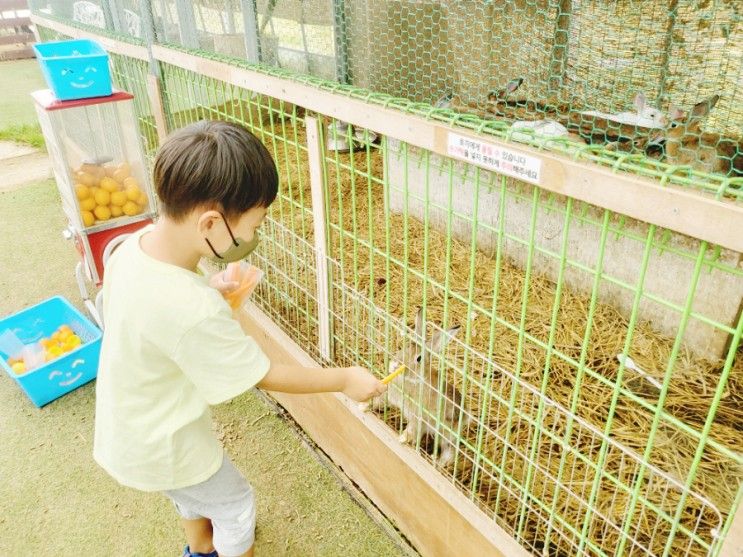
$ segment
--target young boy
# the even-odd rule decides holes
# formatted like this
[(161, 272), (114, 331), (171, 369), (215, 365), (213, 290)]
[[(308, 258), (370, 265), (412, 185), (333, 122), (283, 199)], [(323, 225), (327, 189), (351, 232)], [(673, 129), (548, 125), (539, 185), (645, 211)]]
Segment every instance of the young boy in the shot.
[[(382, 394), (386, 387), (363, 367), (322, 369), (273, 365), (252, 338), (245, 335), (219, 292), (195, 271), (203, 255), (224, 262), (243, 259), (257, 243), (257, 231), (277, 194), (278, 180), (275, 164), (266, 148), (244, 128), (229, 123), (202, 121), (178, 130), (167, 139), (156, 156), (153, 180), (162, 205), (159, 221), (132, 235), (116, 250), (107, 264), (103, 289), (104, 336), (97, 379), (94, 458), (118, 483), (145, 491), (161, 491), (173, 501), (182, 519), (188, 544), (183, 556), (207, 555), (229, 557), (253, 555), (255, 504), (251, 487), (230, 462), (213, 432), (209, 406), (222, 403), (256, 386), (267, 390), (291, 393), (342, 392), (358, 402)], [(214, 283), (224, 289), (231, 287), (219, 276)]]

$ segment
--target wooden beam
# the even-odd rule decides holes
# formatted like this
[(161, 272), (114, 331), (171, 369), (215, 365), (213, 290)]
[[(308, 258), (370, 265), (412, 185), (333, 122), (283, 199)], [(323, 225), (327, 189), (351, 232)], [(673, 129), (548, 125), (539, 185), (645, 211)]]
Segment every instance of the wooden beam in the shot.
[(29, 43), (34, 42), (34, 35), (31, 33), (17, 33), (19, 34), (4, 35), (0, 35), (0, 45), (17, 44), (25, 44)]
[(720, 557), (743, 557), (743, 485), (740, 485), (737, 498), (738, 502), (737, 510), (731, 523), (719, 553)]
[(147, 78), (147, 90), (152, 110), (157, 132), (159, 142), (162, 143), (168, 135), (167, 121), (163, 107), (163, 102), (160, 85), (160, 79), (154, 75), (148, 73)]
[(321, 124), (316, 117), (305, 117), (306, 132), (311, 191), (316, 269), (319, 350), (321, 355), (327, 360), (331, 360), (332, 356), (332, 339), (330, 296), (331, 283), (327, 257), (328, 247), (326, 235), (327, 228), (326, 219), (326, 208), (324, 186), (326, 182), (323, 175), (323, 165), (324, 149), (322, 142)]
[(572, 160), (561, 155), (507, 142), (494, 137), (482, 136), (413, 115), (403, 115), (399, 111), (372, 104), (360, 99), (338, 97), (338, 93), (321, 90), (313, 86), (212, 60), (154, 44), (153, 56), (160, 61), (253, 91), (290, 102), (314, 111), (400, 140), (443, 156), (448, 156), (448, 134), (453, 133), (541, 160), (542, 170), (538, 184), (543, 189), (564, 195), (739, 252), (743, 252), (743, 234), (733, 233), (743, 229), (743, 206), (730, 201), (718, 201), (706, 194), (678, 186), (661, 186), (658, 181), (612, 170), (589, 162)]
[[(411, 541), (423, 556), (480, 555), (511, 557), (525, 557), (530, 554), (472, 502), (453, 484), (439, 473), (410, 447), (400, 444), (392, 430), (373, 415), (361, 412), (357, 405), (341, 395), (324, 394), (310, 395), (289, 395), (281, 393), (271, 393), (309, 435)], [(246, 310), (236, 314), (246, 332), (255, 339), (274, 364), (296, 365), (310, 367), (318, 365), (298, 345), (253, 304), (248, 301)]]
[(46, 27), (73, 38), (91, 38), (97, 41), (106, 51), (117, 54), (126, 56), (145, 61), (149, 61), (148, 51), (146, 47), (132, 44), (95, 34), (89, 30), (85, 30), (42, 17), (36, 14), (31, 14), (31, 21), (36, 25)]
[(31, 46), (26, 46), (18, 49), (6, 50), (0, 51), (0, 61), (5, 61), (27, 59), (34, 58), (35, 54)]

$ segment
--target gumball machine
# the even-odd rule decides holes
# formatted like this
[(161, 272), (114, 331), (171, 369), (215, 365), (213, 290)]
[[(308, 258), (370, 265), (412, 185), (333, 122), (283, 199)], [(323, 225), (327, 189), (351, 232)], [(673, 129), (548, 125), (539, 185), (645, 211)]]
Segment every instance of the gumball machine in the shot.
[(103, 279), (104, 265), (113, 250), (131, 233), (151, 222), (155, 214), (155, 200), (144, 155), (141, 148), (132, 95), (122, 91), (113, 91), (112, 95), (65, 101), (58, 100), (50, 89), (32, 93), (41, 127), (51, 160), (64, 211), (69, 222), (64, 236), (74, 241), (82, 260), (76, 267), (76, 277), (84, 302), (94, 319), (102, 326), (99, 296), (95, 304), (90, 298), (88, 285), (100, 286)]

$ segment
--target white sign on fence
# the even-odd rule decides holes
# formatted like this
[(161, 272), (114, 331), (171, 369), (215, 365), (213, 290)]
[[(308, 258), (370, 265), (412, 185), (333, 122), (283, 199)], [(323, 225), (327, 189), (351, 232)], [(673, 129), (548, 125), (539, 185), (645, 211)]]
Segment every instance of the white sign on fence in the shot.
[(542, 160), (524, 153), (454, 133), (450, 132), (448, 136), (448, 144), (447, 149), (448, 155), (477, 165), (487, 169), (538, 185), (540, 183)]

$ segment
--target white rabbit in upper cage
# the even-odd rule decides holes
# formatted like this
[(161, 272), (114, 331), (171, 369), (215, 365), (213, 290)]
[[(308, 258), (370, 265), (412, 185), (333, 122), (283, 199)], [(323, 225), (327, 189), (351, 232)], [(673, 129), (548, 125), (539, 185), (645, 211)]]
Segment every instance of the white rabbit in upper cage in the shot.
[(592, 116), (601, 118), (622, 124), (647, 128), (664, 128), (668, 123), (668, 118), (664, 112), (652, 106), (648, 105), (646, 97), (643, 92), (638, 92), (635, 96), (634, 100), (635, 112), (627, 111), (614, 114), (597, 111), (583, 111), (579, 113), (586, 116)]
[[(517, 121), (512, 124), (513, 131), (510, 137), (515, 141), (527, 142), (536, 138), (545, 137), (563, 137), (577, 143), (586, 143), (578, 134), (570, 132), (567, 128), (558, 122), (548, 119), (544, 120), (526, 121)], [(517, 130), (525, 130), (523, 131), (515, 131)]]
[[(440, 437), (440, 453), (437, 461), (440, 466), (445, 467), (452, 463), (455, 455), (457, 431), (460, 413), (464, 421), (462, 430), (470, 424), (470, 418), (464, 410), (462, 395), (455, 385), (450, 382), (446, 374), (446, 364), (444, 364), (444, 374), (440, 376), (439, 363), (434, 361), (433, 354), (440, 354), (459, 331), (459, 326), (444, 330), (437, 330), (424, 345), (425, 329), (421, 310), (416, 314), (414, 339), (395, 354), (390, 363), (390, 374), (395, 373), (401, 366), (405, 368), (404, 372), (393, 379), (387, 392), (387, 400), (391, 406), (399, 409), (407, 424), (399, 439), (403, 443), (418, 443), (424, 434)], [(369, 404), (361, 407), (365, 410), (370, 408), (378, 409), (384, 407), (384, 397), (378, 397)], [(436, 428), (437, 416), (439, 416), (441, 427)]]

